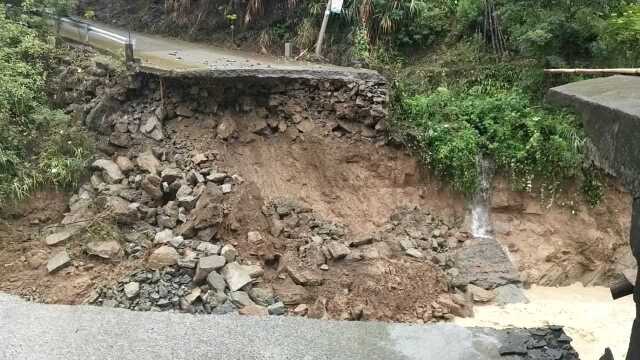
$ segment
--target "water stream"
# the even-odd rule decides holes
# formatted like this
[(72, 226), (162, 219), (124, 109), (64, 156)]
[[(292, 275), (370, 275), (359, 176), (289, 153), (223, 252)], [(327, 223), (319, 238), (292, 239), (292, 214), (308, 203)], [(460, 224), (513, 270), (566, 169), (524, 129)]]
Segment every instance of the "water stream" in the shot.
[(479, 185), (477, 190), (472, 199), (471, 208), (472, 221), (471, 226), (472, 235), (477, 238), (488, 238), (492, 237), (492, 230), (489, 207), (490, 201), (492, 180), (495, 172), (495, 163), (490, 159), (484, 156), (480, 155), (477, 160), (477, 164), (479, 176)]

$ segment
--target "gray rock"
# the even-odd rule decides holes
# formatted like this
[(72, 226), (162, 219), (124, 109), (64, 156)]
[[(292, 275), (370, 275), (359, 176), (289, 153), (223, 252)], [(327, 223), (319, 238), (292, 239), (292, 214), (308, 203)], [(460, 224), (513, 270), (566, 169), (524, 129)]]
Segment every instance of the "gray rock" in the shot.
[(516, 285), (512, 284), (501, 286), (494, 289), (495, 293), (495, 304), (502, 306), (502, 305), (518, 303), (528, 303), (529, 301), (525, 295), (522, 289)]
[(155, 175), (147, 175), (142, 182), (141, 186), (144, 191), (153, 199), (158, 200), (162, 199), (163, 195), (161, 184), (161, 178)]
[(49, 246), (53, 246), (66, 241), (72, 237), (78, 232), (78, 228), (67, 228), (63, 230), (49, 235), (45, 239), (45, 243)]
[(223, 184), (226, 178), (227, 180), (228, 176), (226, 173), (222, 173), (214, 172), (209, 175), (208, 175), (206, 179), (209, 181), (211, 181), (217, 184)]
[(122, 172), (126, 174), (133, 170), (134, 170), (135, 166), (132, 161), (128, 158), (123, 156), (118, 156), (115, 161), (118, 166)]
[(197, 171), (193, 170), (189, 173), (189, 174), (188, 178), (187, 178), (190, 184), (196, 186), (194, 185), (205, 182), (205, 177)]
[(422, 252), (414, 248), (409, 248), (411, 249), (406, 250), (406, 254), (411, 257), (419, 259), (422, 259), (424, 256)]
[(221, 269), (225, 265), (226, 261), (224, 257), (217, 255), (213, 255), (211, 256), (204, 257), (199, 260), (193, 280), (194, 283), (198, 284), (204, 281), (211, 272)]
[(179, 257), (178, 253), (173, 247), (165, 245), (155, 250), (150, 256), (148, 260), (148, 266), (153, 269), (158, 269), (162, 268), (166, 266), (171, 266), (177, 264)]
[(493, 300), (496, 296), (495, 292), (490, 290), (486, 290), (472, 284), (468, 284), (467, 287), (467, 291), (470, 295), (471, 299), (475, 302), (485, 303)]
[(120, 182), (124, 178), (124, 174), (121, 171), (118, 165), (114, 162), (110, 160), (104, 159), (100, 159), (95, 161), (92, 165), (92, 167), (103, 171), (103, 177), (107, 182), (112, 183)]
[(238, 310), (237, 309), (230, 301), (226, 301), (226, 302), (219, 306), (215, 308), (212, 312), (212, 314), (220, 315), (224, 315), (234, 313)]
[(284, 315), (286, 311), (286, 307), (284, 303), (282, 302), (277, 302), (273, 304), (268, 306), (268, 310), (269, 314), (274, 315)]
[(161, 165), (160, 162), (154, 155), (151, 151), (147, 151), (137, 156), (136, 162), (138, 166), (145, 171), (153, 175), (157, 175)]
[(124, 292), (126, 296), (128, 299), (132, 299), (136, 297), (139, 294), (140, 290), (140, 283), (136, 282), (128, 282), (124, 287)]
[(221, 275), (217, 272), (213, 271), (207, 275), (207, 283), (211, 288), (215, 289), (219, 292), (223, 292), (226, 288), (226, 283), (223, 276)]
[(161, 174), (162, 183), (163, 182), (167, 182), (165, 183), (171, 184), (175, 181), (181, 178), (182, 178), (182, 172), (178, 169), (174, 167), (171, 167), (164, 169)]
[(234, 262), (237, 256), (237, 251), (234, 246), (230, 245), (231, 244), (227, 244), (222, 247), (221, 254), (226, 260), (228, 264), (229, 263)]
[(289, 275), (294, 282), (299, 285), (306, 286), (318, 286), (322, 285), (323, 281), (322, 276), (315, 271), (301, 269), (297, 267), (293, 266), (287, 266), (286, 270)]
[(178, 248), (183, 246), (185, 242), (184, 238), (181, 236), (175, 236), (177, 237), (173, 237), (169, 242), (169, 244), (175, 248)]
[(485, 289), (490, 289), (509, 284), (516, 284), (520, 283), (520, 278), (518, 273), (498, 242), (494, 239), (490, 238), (484, 238), (466, 242), (465, 246), (456, 251), (455, 259), (455, 263), (460, 272), (460, 275), (470, 283)]
[(129, 134), (128, 133), (120, 132), (112, 132), (109, 138), (109, 143), (116, 146), (120, 147), (125, 148), (129, 147), (131, 142), (131, 138)]
[(416, 242), (408, 238), (403, 238), (400, 240), (400, 244), (401, 248), (405, 251), (407, 251), (410, 249), (415, 249), (416, 247)]
[(223, 194), (226, 194), (232, 192), (232, 184), (228, 183), (226, 184), (221, 185), (221, 190)]
[(176, 115), (184, 117), (192, 117), (194, 114), (194, 112), (186, 105), (183, 104), (179, 106), (175, 109)]
[(240, 308), (242, 308), (248, 306), (255, 306), (256, 304), (252, 301), (247, 293), (243, 291), (232, 291), (229, 295), (229, 300), (236, 306)]
[(253, 281), (251, 276), (252, 270), (245, 266), (241, 265), (236, 262), (233, 262), (226, 265), (223, 269), (222, 274), (229, 287), (232, 291), (236, 291), (240, 289)]
[(150, 115), (147, 119), (140, 127), (140, 131), (149, 137), (157, 141), (162, 140), (164, 137), (161, 121), (154, 115)]
[(116, 240), (111, 240), (105, 241), (96, 240), (86, 243), (86, 250), (88, 254), (97, 256), (106, 259), (112, 259), (117, 257), (121, 255), (122, 249), (120, 243)]
[(234, 135), (237, 129), (235, 121), (229, 116), (225, 115), (220, 123), (217, 128), (217, 133), (219, 138), (223, 140), (227, 140)]
[(337, 241), (330, 241), (326, 246), (331, 256), (335, 259), (341, 259), (345, 257), (350, 254), (350, 249), (345, 245), (344, 244)]
[(173, 230), (169, 229), (162, 230), (164, 231), (159, 232), (155, 235), (154, 242), (156, 244), (165, 244), (169, 242), (174, 239)]
[(196, 153), (192, 158), (192, 162), (196, 165), (198, 165), (204, 163), (208, 161), (207, 155), (203, 153)]
[(71, 263), (71, 259), (68, 254), (66, 250), (62, 250), (54, 255), (48, 259), (47, 266), (47, 270), (50, 274), (65, 267)]
[(265, 288), (255, 287), (250, 289), (248, 293), (250, 298), (257, 304), (261, 306), (268, 306), (274, 303), (274, 295), (272, 290)]
[(196, 250), (202, 252), (203, 252), (208, 255), (216, 255), (220, 253), (220, 247), (217, 245), (205, 242), (203, 242), (197, 245)]

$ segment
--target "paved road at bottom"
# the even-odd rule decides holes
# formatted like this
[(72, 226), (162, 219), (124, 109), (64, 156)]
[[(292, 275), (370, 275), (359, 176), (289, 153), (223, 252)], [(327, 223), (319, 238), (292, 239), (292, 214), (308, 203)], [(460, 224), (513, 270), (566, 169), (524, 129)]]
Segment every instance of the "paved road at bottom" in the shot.
[(410, 360), (419, 359), (442, 360), (480, 360), (501, 358), (498, 354), (499, 340), (483, 329), (471, 329), (449, 324), (425, 325), (416, 326), (373, 322), (349, 322), (323, 321), (289, 317), (270, 317), (260, 318), (233, 316), (201, 316), (164, 312), (142, 312), (87, 306), (44, 305), (26, 302), (16, 297), (0, 294), (0, 358), (15, 360), (63, 360), (116, 359), (120, 360), (233, 359), (297, 359), (325, 359)]

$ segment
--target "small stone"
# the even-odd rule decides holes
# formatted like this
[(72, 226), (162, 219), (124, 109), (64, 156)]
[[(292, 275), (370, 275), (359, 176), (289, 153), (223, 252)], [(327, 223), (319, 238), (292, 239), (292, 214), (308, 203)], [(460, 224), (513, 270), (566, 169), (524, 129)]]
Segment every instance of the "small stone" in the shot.
[(416, 242), (408, 238), (404, 238), (400, 240), (400, 245), (403, 250), (406, 251), (410, 249), (415, 249), (416, 247)]
[(252, 231), (248, 233), (247, 238), (250, 243), (256, 243), (264, 241), (262, 236), (259, 232), (255, 231)]
[(226, 114), (220, 123), (217, 128), (217, 135), (223, 140), (227, 140), (235, 134), (236, 130), (236, 124), (234, 120)]
[(150, 268), (154, 269), (158, 269), (162, 268), (166, 266), (171, 266), (177, 264), (179, 257), (177, 251), (173, 247), (165, 245), (155, 250), (150, 256), (148, 260), (148, 264)]
[(479, 302), (483, 303), (491, 301), (496, 297), (495, 292), (481, 288), (477, 286), (472, 284), (467, 284), (467, 292), (470, 292), (471, 298), (474, 302)]
[(226, 261), (224, 257), (217, 255), (214, 255), (201, 258), (197, 265), (196, 272), (192, 281), (196, 284), (203, 282), (211, 272), (221, 269), (225, 265)]
[(184, 245), (185, 241), (183, 237), (181, 236), (175, 236), (177, 237), (173, 237), (169, 242), (169, 244), (175, 248), (179, 248)]
[(61, 251), (51, 257), (50, 257), (47, 263), (47, 270), (50, 274), (63, 268), (71, 263), (71, 259), (68, 254), (66, 250)]
[(320, 264), (320, 269), (324, 271), (328, 271), (329, 270), (329, 266), (326, 264), (322, 264), (321, 266)]
[(198, 287), (197, 287), (193, 289), (192, 290), (189, 294), (190, 295), (185, 296), (185, 301), (189, 304), (193, 304), (197, 299), (201, 297), (202, 293), (202, 290)]
[(228, 264), (229, 263), (234, 262), (237, 256), (237, 251), (233, 245), (227, 244), (222, 247), (221, 254), (226, 260)]
[(196, 248), (197, 252), (198, 251), (204, 252), (207, 255), (218, 255), (220, 252), (220, 246), (209, 243), (204, 242), (199, 244)]
[(217, 272), (213, 271), (214, 272), (209, 273), (207, 277), (207, 283), (211, 288), (215, 289), (219, 292), (224, 292), (224, 291), (226, 287), (226, 283), (223, 276), (221, 275)]
[(160, 162), (154, 155), (150, 150), (139, 155), (136, 160), (138, 166), (145, 171), (153, 175), (158, 175), (158, 172), (161, 165)]
[(406, 253), (407, 255), (414, 258), (420, 259), (424, 257), (423, 253), (420, 251), (414, 248), (411, 248), (406, 251)]
[(114, 131), (109, 137), (109, 143), (116, 146), (123, 148), (125, 148), (129, 147), (131, 142), (131, 138), (129, 134), (127, 133)]
[(234, 291), (229, 294), (229, 298), (231, 302), (235, 305), (240, 308), (242, 308), (246, 306), (255, 306), (256, 304), (252, 301), (247, 293), (243, 291)]
[(183, 105), (178, 106), (175, 111), (176, 115), (189, 118), (193, 116), (194, 114), (193, 110), (191, 110), (188, 106), (183, 104)]
[(286, 311), (286, 307), (284, 303), (282, 302), (277, 302), (273, 304), (269, 306), (268, 305), (268, 310), (269, 314), (274, 315), (284, 315)]
[(308, 305), (304, 304), (300, 304), (294, 308), (293, 313), (298, 316), (305, 316), (308, 312)]
[(196, 165), (198, 165), (207, 162), (208, 160), (207, 156), (203, 153), (196, 153), (192, 158), (192, 162)]
[(77, 233), (77, 229), (66, 229), (59, 232), (51, 234), (45, 238), (45, 243), (49, 246), (53, 246), (66, 241), (71, 238), (71, 237)]
[(228, 183), (226, 184), (221, 185), (221, 190), (223, 194), (226, 194), (232, 192), (232, 184)]
[(174, 230), (169, 229), (165, 229), (155, 235), (154, 242), (156, 244), (165, 244), (169, 242), (174, 238), (173, 231)]
[(173, 167), (169, 167), (169, 168), (164, 169), (161, 174), (161, 178), (162, 182), (167, 182), (165, 183), (171, 184), (182, 177), (182, 172), (178, 169)]
[(139, 293), (140, 289), (140, 283), (136, 282), (128, 282), (124, 287), (124, 292), (125, 294), (128, 299), (132, 299), (136, 297)]
[(341, 259), (345, 257), (350, 254), (350, 249), (345, 245), (339, 242), (336, 241), (332, 241), (328, 243), (327, 247), (330, 254), (334, 259)]
[(208, 175), (206, 179), (209, 181), (211, 181), (217, 184), (223, 184), (226, 178), (227, 180), (228, 176), (226, 173), (221, 173), (215, 172)]
[(141, 186), (144, 191), (152, 198), (156, 200), (160, 200), (163, 196), (163, 192), (161, 186), (161, 178), (155, 175), (147, 175), (142, 182)]
[(236, 291), (240, 289), (246, 285), (252, 282), (251, 270), (244, 266), (237, 263), (238, 262), (233, 262), (226, 265), (223, 269), (222, 274), (229, 287), (232, 291)]
[(322, 285), (323, 281), (322, 277), (314, 272), (306, 270), (302, 270), (292, 266), (287, 266), (286, 270), (289, 275), (294, 282), (299, 285), (306, 286), (318, 286)]
[(116, 163), (122, 172), (126, 174), (132, 171), (135, 167), (133, 163), (129, 158), (122, 156), (118, 156), (116, 159)]
[(263, 306), (267, 306), (271, 305), (274, 301), (274, 295), (272, 290), (265, 288), (255, 287), (250, 289), (248, 293), (251, 299), (257, 304)]
[(265, 316), (269, 315), (268, 309), (264, 307), (257, 305), (249, 305), (240, 308), (239, 313), (240, 315), (251, 316)]
[(86, 244), (86, 250), (88, 254), (97, 256), (106, 259), (111, 259), (116, 257), (120, 255), (122, 250), (120, 243), (116, 240), (112, 240), (104, 241), (95, 240), (90, 242)]
[(106, 181), (110, 183), (115, 183), (120, 181), (124, 179), (124, 175), (117, 164), (110, 160), (100, 159), (95, 161), (92, 165), (92, 167), (103, 171), (104, 176)]

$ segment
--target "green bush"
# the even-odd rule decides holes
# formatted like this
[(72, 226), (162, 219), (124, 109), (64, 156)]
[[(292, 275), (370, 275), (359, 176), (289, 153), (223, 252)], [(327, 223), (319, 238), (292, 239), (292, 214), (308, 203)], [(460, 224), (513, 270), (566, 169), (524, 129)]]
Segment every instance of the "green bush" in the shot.
[(636, 66), (640, 60), (640, 51), (637, 46), (640, 42), (640, 5), (634, 4), (626, 7), (621, 14), (616, 14), (608, 20), (602, 32), (603, 33), (600, 42), (600, 48), (612, 64), (619, 66)]
[(430, 94), (409, 96), (399, 101), (394, 110), (395, 129), (400, 129), (402, 139), (429, 165), (439, 174), (450, 180), (455, 189), (467, 193), (473, 193), (478, 185), (477, 159), (481, 154), (495, 159), (497, 167), (509, 173), (516, 189), (530, 190), (534, 184), (555, 190), (564, 180), (577, 176), (582, 160), (581, 150), (583, 136), (573, 116), (541, 108), (531, 104), (527, 95), (517, 89), (491, 89), (475, 87), (470, 89), (453, 91), (441, 88)]
[(43, 35), (27, 25), (38, 21), (22, 14), (14, 17), (8, 17), (4, 6), (0, 6), (0, 199), (9, 198), (22, 198), (38, 187), (48, 185), (59, 187), (68, 187), (76, 185), (79, 177), (82, 173), (90, 156), (90, 144), (82, 131), (72, 126), (69, 117), (59, 110), (54, 110), (49, 107), (45, 89), (46, 74), (56, 50), (44, 40)]

